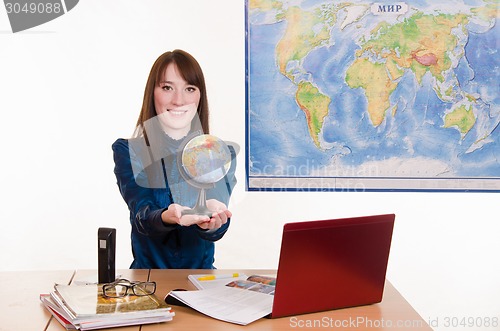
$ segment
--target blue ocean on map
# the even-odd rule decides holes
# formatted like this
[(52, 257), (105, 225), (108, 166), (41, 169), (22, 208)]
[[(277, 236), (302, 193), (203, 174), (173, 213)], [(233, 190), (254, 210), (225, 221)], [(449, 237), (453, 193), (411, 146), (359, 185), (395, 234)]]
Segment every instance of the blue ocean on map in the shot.
[[(381, 125), (374, 126), (367, 111), (368, 102), (363, 88), (350, 88), (346, 82), (346, 73), (355, 60), (360, 46), (360, 37), (365, 31), (358, 26), (362, 25), (369, 27), (375, 26), (379, 17), (367, 16), (359, 22), (340, 29), (338, 23), (331, 29), (331, 38), (328, 44), (313, 49), (301, 60), (300, 67), (303, 71), (301, 78), (311, 83), (331, 99), (319, 136), (320, 147), (311, 137), (306, 116), (295, 99), (297, 85), (279, 71), (276, 60), (276, 47), (287, 28), (287, 21), (283, 20), (264, 24), (249, 24), (248, 107), (247, 114), (249, 159), (248, 170), (250, 176), (296, 177), (321, 176), (334, 166), (337, 173), (349, 174), (368, 164), (389, 165), (398, 160), (403, 163), (414, 159), (412, 172), (396, 172), (391, 175), (397, 177), (500, 178), (500, 84), (500, 62), (498, 52), (500, 29), (496, 18), (494, 27), (476, 26), (472, 22), (468, 28), (464, 57), (460, 58), (450, 77), (456, 80), (462, 94), (479, 96), (474, 108), (478, 114), (476, 124), (465, 135), (455, 127), (444, 127), (444, 118), (461, 100), (450, 102), (442, 100), (434, 88), (436, 82), (430, 73), (425, 74), (420, 83), (413, 72), (407, 69), (398, 80), (396, 89), (390, 95), (390, 106)], [(326, 1), (302, 1), (302, 8), (312, 8)], [(423, 0), (411, 6), (420, 4), (424, 9), (428, 4)], [(384, 174), (390, 175), (386, 168)]]

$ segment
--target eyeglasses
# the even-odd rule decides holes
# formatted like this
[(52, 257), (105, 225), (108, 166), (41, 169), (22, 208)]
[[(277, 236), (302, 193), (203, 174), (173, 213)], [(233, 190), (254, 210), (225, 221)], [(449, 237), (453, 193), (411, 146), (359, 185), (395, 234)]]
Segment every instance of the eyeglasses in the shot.
[(104, 298), (105, 297), (112, 298), (116, 298), (125, 297), (128, 293), (130, 289), (134, 295), (139, 296), (145, 296), (150, 295), (155, 293), (156, 289), (156, 282), (140, 282), (130, 281), (126, 279), (119, 279), (111, 283), (104, 284), (102, 288)]

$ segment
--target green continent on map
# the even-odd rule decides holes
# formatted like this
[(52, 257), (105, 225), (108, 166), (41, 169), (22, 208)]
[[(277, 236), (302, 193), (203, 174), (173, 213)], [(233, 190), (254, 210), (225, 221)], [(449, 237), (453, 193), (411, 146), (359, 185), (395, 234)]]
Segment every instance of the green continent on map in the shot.
[(428, 71), (441, 82), (444, 79), (443, 72), (450, 69), (452, 62), (448, 56), (448, 52), (453, 52), (458, 43), (457, 37), (452, 33), (452, 29), (467, 25), (467, 16), (459, 14), (455, 15), (425, 15), (422, 13), (418, 13), (407, 19), (404, 22), (392, 25), (385, 23), (381, 23), (377, 29), (371, 34), (376, 37), (367, 41), (357, 53), (360, 55), (367, 51), (371, 52), (385, 59), (392, 59), (402, 68), (411, 69), (415, 74), (420, 84), (422, 76)]
[[(463, 15), (425, 15), (418, 13), (400, 23), (392, 25), (383, 22), (371, 33), (373, 37), (364, 43), (361, 49), (357, 51), (357, 58), (348, 70), (346, 76), (346, 83), (352, 88), (363, 88), (368, 104), (368, 112), (373, 125), (377, 126), (381, 124), (390, 105), (390, 96), (397, 86), (397, 79), (401, 77), (405, 70), (410, 70), (414, 73), (418, 83), (422, 83), (422, 77), (429, 71), (437, 82), (444, 82), (446, 78), (445, 72), (451, 68), (452, 62), (448, 54), (453, 52), (458, 44), (457, 37), (453, 35), (451, 30), (467, 23), (467, 17)], [(438, 96), (442, 99), (453, 93), (453, 89), (449, 87), (443, 92), (436, 85), (434, 88)], [(374, 55), (377, 60), (373, 60), (366, 55)]]
[(464, 104), (451, 112), (445, 115), (444, 122), (444, 127), (447, 128), (451, 127), (456, 126), (462, 135), (465, 136), (472, 128), (476, 122), (476, 119), (472, 110), (472, 106), (466, 107)]
[(291, 7), (279, 16), (287, 21), (287, 27), (285, 33), (276, 46), (276, 55), (279, 72), (286, 77), (297, 86), (296, 97), (296, 101), (299, 106), (305, 113), (310, 135), (317, 147), (320, 148), (319, 134), (323, 125), (323, 121), (328, 113), (328, 107), (331, 101), (329, 97), (323, 94), (310, 82), (304, 79), (305, 72), (301, 66), (303, 59), (313, 50), (323, 45), (327, 44), (330, 38), (331, 29), (335, 20), (332, 10), (327, 5), (321, 8), (310, 12), (302, 10), (298, 7)]
[(258, 9), (262, 11), (268, 11), (274, 9), (281, 9), (283, 5), (282, 2), (274, 0), (249, 0), (249, 8), (252, 9)]
[(371, 121), (374, 126), (380, 125), (384, 119), (386, 110), (390, 107), (389, 95), (394, 91), (397, 86), (397, 83), (393, 82), (387, 73), (387, 70), (385, 64), (371, 62), (365, 58), (359, 58), (350, 66), (346, 74), (346, 83), (352, 88), (356, 88), (361, 87), (365, 92), (366, 97), (368, 101), (368, 105), (367, 110)]
[(319, 92), (319, 90), (312, 84), (308, 82), (303, 82), (298, 84), (298, 88), (296, 94), (296, 100), (299, 106), (304, 112), (306, 116), (309, 132), (316, 146), (320, 148), (320, 143), (318, 137), (322, 127), (324, 118), (328, 115), (328, 109), (331, 99), (327, 96)]
[[(279, 71), (293, 82), (295, 82), (294, 75), (295, 67), (289, 68), (290, 63), (294, 61), (300, 62), (314, 49), (328, 42), (330, 38), (331, 22), (331, 17), (324, 15), (324, 12), (317, 10), (313, 12), (304, 11), (298, 7), (290, 7), (283, 15), (283, 19), (287, 20), (287, 28), (284, 35), (280, 40), (276, 46), (276, 54)], [(325, 23), (330, 22), (330, 24)]]

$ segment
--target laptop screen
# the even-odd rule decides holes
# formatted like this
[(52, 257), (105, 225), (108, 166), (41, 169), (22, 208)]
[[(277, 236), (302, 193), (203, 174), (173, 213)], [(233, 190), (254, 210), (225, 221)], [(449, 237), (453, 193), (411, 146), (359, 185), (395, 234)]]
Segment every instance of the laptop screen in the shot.
[(288, 223), (284, 225), (273, 307), (272, 317), (278, 317), (370, 304), (380, 302), (382, 298), (395, 216), (395, 214), (369, 216), (315, 221)]

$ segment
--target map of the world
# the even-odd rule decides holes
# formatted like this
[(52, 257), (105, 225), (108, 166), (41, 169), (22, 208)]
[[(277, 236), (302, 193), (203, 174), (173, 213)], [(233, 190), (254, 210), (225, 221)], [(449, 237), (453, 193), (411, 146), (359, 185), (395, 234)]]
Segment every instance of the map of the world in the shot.
[(248, 0), (246, 8), (247, 48), (247, 190), (379, 190), (500, 191), (500, 48), (498, 19), (500, 15), (498, 0), (434, 1), (390, 2), (303, 0)]

